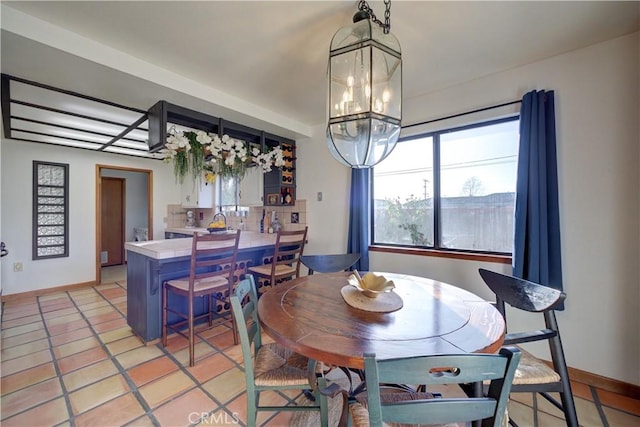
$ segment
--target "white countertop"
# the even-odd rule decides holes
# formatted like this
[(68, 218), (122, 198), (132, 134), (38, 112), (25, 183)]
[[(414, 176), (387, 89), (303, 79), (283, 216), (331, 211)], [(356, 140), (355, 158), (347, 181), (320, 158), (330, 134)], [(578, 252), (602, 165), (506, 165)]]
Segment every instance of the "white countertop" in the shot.
[[(157, 240), (125, 243), (125, 249), (134, 252), (156, 259), (164, 259), (187, 256), (191, 256), (192, 244), (192, 237), (184, 238)], [(252, 231), (242, 231), (240, 236), (239, 249), (246, 249), (274, 245), (276, 241), (276, 234), (259, 233)], [(196, 231), (203, 230), (207, 233), (206, 229), (194, 228), (183, 229), (186, 230), (192, 230), (191, 234)], [(181, 229), (166, 229), (169, 231), (182, 233)]]

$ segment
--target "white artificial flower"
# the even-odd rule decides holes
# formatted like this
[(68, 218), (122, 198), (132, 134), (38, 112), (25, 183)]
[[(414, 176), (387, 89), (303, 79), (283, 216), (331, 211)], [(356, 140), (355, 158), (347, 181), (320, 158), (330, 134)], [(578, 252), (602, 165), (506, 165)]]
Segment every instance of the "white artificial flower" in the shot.
[(238, 156), (242, 162), (245, 162), (247, 158), (247, 151), (245, 147), (243, 146), (241, 147), (236, 152), (236, 156)]
[(196, 134), (196, 140), (202, 145), (207, 145), (211, 143), (212, 139), (206, 132), (202, 131), (197, 131)]
[[(273, 166), (280, 167), (284, 166), (283, 151), (279, 146), (266, 153), (262, 153), (258, 147), (249, 148), (247, 143), (241, 140), (233, 138), (227, 135), (209, 134), (203, 131), (195, 131), (196, 139), (211, 155), (205, 163), (211, 173), (219, 173), (222, 162), (233, 170), (236, 165), (236, 160), (244, 164), (248, 159), (259, 166), (263, 172), (270, 172)], [(184, 132), (179, 132), (172, 126), (168, 132), (167, 141), (164, 148), (157, 153), (165, 162), (169, 162), (180, 152), (187, 152), (191, 150), (191, 144)]]
[(164, 148), (160, 150), (154, 155), (163, 159), (164, 162), (167, 163), (175, 156), (176, 152), (175, 150), (171, 150), (167, 148)]
[(189, 139), (183, 135), (180, 135), (176, 137), (176, 141), (178, 145), (179, 148), (183, 148), (186, 151), (190, 151), (191, 147)]
[(209, 147), (213, 157), (216, 159), (220, 159), (222, 155), (222, 142), (219, 136), (218, 135), (214, 135), (212, 139), (211, 143)]
[(283, 156), (283, 152), (279, 147), (277, 148), (271, 152), (271, 157), (272, 155), (273, 162), (276, 167), (281, 167), (285, 165), (285, 162)]

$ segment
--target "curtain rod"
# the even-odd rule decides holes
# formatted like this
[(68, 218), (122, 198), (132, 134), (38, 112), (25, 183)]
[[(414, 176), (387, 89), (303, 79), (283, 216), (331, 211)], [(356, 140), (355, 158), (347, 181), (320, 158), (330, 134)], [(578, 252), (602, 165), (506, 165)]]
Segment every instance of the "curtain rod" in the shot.
[(470, 114), (481, 112), (506, 106), (515, 104), (523, 102), (521, 100), (518, 100), (496, 105), (482, 108), (465, 112), (452, 115), (430, 120), (412, 124), (404, 126), (402, 126), (402, 129), (423, 125), (435, 122), (444, 120), (458, 117)]

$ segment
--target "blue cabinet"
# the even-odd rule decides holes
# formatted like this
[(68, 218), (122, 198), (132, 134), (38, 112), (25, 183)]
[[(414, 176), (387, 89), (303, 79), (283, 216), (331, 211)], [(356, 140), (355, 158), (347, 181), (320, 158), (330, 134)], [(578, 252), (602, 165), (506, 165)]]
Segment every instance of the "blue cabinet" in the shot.
[[(189, 275), (190, 261), (190, 256), (161, 259), (153, 258), (128, 249), (127, 254), (127, 322), (134, 332), (143, 340), (147, 342), (161, 338), (162, 290), (162, 283), (168, 280)], [(265, 258), (273, 257), (274, 245), (239, 249), (236, 270), (238, 276), (246, 273), (248, 267), (262, 264)], [(186, 299), (176, 295), (172, 295), (168, 305), (176, 308), (180, 311), (186, 312)], [(206, 313), (207, 308), (207, 298), (202, 298), (194, 307), (196, 314)], [(218, 314), (223, 315), (229, 311), (229, 303), (228, 298), (223, 302), (218, 301), (216, 309)], [(175, 323), (180, 319), (176, 316), (170, 314), (169, 323)]]

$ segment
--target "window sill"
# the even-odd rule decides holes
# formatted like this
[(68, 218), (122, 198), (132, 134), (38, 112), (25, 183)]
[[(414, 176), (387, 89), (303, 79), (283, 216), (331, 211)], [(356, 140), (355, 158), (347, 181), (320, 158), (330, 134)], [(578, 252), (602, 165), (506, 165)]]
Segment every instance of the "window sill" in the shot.
[(374, 252), (401, 254), (408, 255), (437, 257), (488, 262), (507, 264), (512, 264), (512, 257), (507, 255), (477, 254), (479, 253), (446, 251), (429, 249), (390, 247), (391, 246), (373, 245), (369, 247), (369, 251)]

